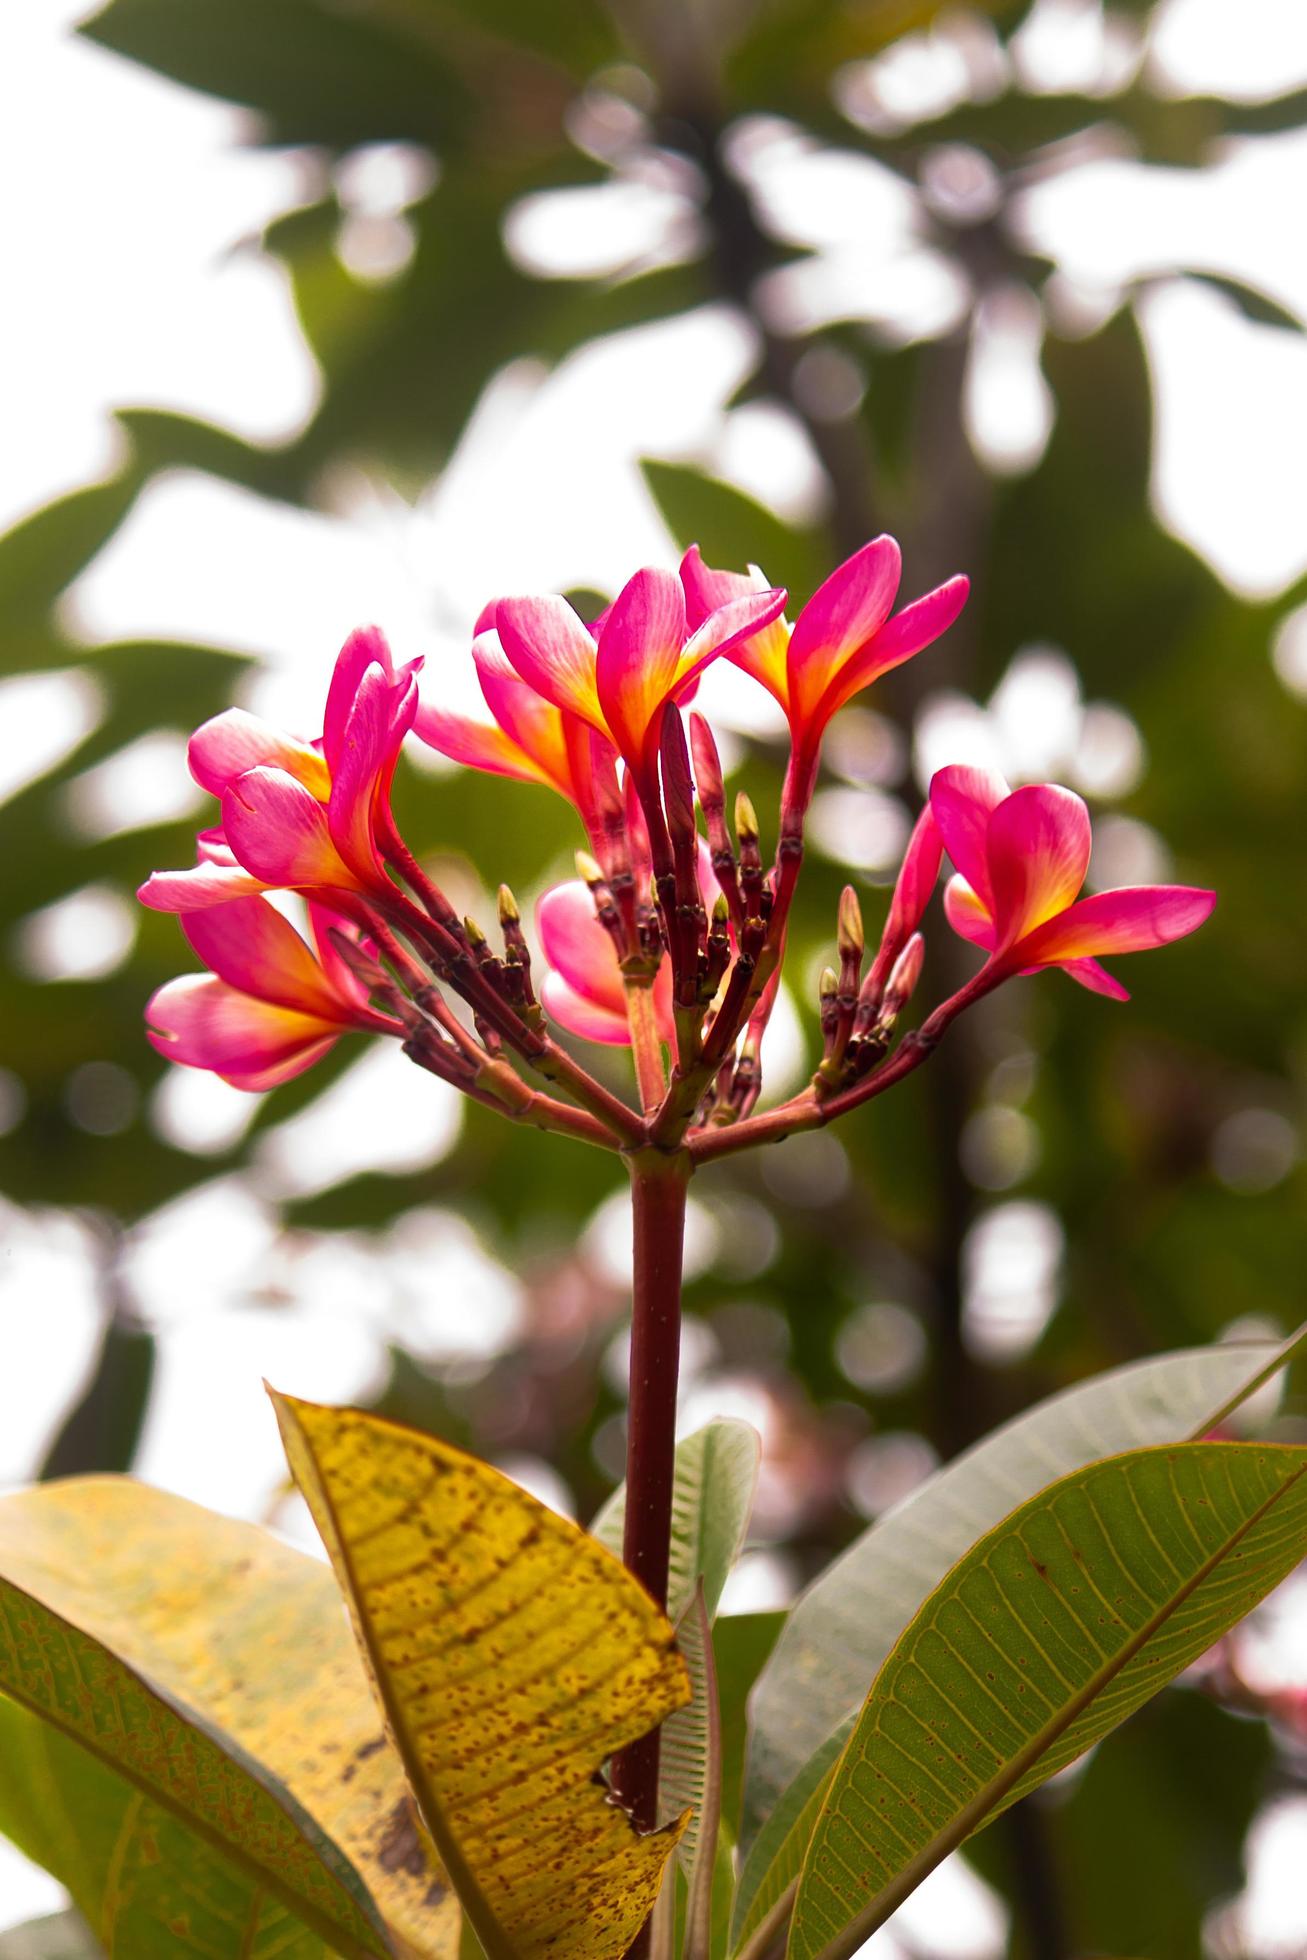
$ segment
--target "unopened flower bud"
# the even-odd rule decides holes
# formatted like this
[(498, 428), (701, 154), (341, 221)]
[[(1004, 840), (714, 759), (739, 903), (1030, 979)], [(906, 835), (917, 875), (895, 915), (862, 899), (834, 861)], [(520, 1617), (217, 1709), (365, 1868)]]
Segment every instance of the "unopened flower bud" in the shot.
[(864, 931), (860, 905), (856, 892), (852, 886), (846, 886), (841, 894), (838, 917), (838, 949), (843, 961), (860, 961), (864, 950)]
[(827, 965), (822, 971), (819, 982), (819, 1020), (825, 1051), (828, 1056), (837, 1030), (839, 1014), (839, 979), (834, 969)]
[(694, 788), (690, 768), (690, 757), (680, 713), (670, 701), (664, 712), (660, 745), (660, 757), (664, 808), (669, 832), (674, 848), (680, 847), (692, 854), (695, 847)]
[(475, 950), (486, 944), (485, 935), (475, 920), (470, 916), (465, 916), (463, 923), (469, 944)]
[(711, 827), (714, 816), (720, 814), (724, 808), (724, 793), (721, 764), (715, 739), (709, 726), (700, 714), (693, 713), (690, 718), (690, 736), (695, 778), (700, 804)]
[(714, 903), (712, 913), (712, 923), (714, 930), (720, 931), (725, 929), (729, 923), (730, 910), (728, 902), (724, 894), (719, 893)]
[(512, 891), (506, 884), (500, 884), (497, 900), (498, 914), (501, 926), (506, 927), (520, 922), (520, 912)]
[(583, 850), (578, 850), (575, 855), (575, 867), (579, 878), (589, 887), (604, 883), (604, 875), (600, 866), (593, 856)]
[(919, 980), (924, 959), (924, 939), (920, 933), (914, 933), (899, 955), (892, 969), (886, 988), (881, 1011), (881, 1024), (886, 1027), (892, 1024), (909, 1000)]
[(735, 826), (741, 845), (756, 845), (760, 837), (760, 829), (756, 812), (748, 795), (742, 791), (737, 794), (735, 806)]

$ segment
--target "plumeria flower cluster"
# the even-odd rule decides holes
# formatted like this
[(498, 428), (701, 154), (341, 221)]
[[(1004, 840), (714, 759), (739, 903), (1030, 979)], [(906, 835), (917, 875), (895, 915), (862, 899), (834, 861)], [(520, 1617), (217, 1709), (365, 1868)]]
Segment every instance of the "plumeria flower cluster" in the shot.
[[(337, 659), (317, 740), (299, 740), (238, 709), (205, 723), (189, 744), (193, 776), (219, 800), (219, 823), (201, 833), (193, 869), (155, 873), (140, 890), (144, 903), (174, 913), (209, 972), (168, 982), (146, 1011), (160, 1053), (262, 1090), (307, 1068), (349, 1029), (393, 1036), (416, 1062), (507, 1115), (614, 1149), (682, 1148), (703, 1159), (830, 1120), (919, 1065), (960, 1010), (1010, 977), (1057, 965), (1095, 993), (1127, 998), (1099, 958), (1164, 944), (1194, 930), (1211, 912), (1214, 894), (1182, 887), (1135, 888), (1080, 897), (1090, 857), (1090, 817), (1078, 796), (1048, 784), (1017, 789), (972, 768), (942, 769), (911, 835), (880, 941), (868, 966), (858, 899), (846, 888), (838, 916), (838, 960), (821, 981), (823, 1057), (802, 1094), (760, 1115), (761, 1043), (777, 988), (825, 727), (848, 700), (945, 633), (965, 604), (968, 582), (959, 576), (895, 613), (901, 554), (882, 536), (840, 566), (789, 623), (786, 594), (759, 573), (713, 570), (693, 548), (678, 571), (640, 570), (601, 617), (587, 624), (562, 597), (502, 598), (483, 610), (471, 649), (489, 719), (466, 718), (419, 694), (419, 661), (398, 667), (376, 628), (353, 633)], [(512, 892), (499, 888), (500, 951), (473, 919), (461, 917), (399, 836), (389, 796), (400, 749), (410, 734), (459, 764), (547, 786), (574, 807), (585, 839), (574, 879), (545, 892), (537, 907), (538, 975)], [(705, 667), (724, 657), (772, 692), (789, 722), (790, 754), (770, 864), (751, 801), (741, 794), (729, 814), (716, 740), (691, 701)], [(948, 922), (986, 955), (974, 978), (888, 1053), (923, 964), (921, 924), (946, 852), (954, 870), (944, 896)], [(555, 1039), (554, 1028), (596, 1043), (631, 1047), (640, 1106), (619, 1097)], [(311, 940), (292, 927), (270, 895), (291, 892), (306, 900)]]

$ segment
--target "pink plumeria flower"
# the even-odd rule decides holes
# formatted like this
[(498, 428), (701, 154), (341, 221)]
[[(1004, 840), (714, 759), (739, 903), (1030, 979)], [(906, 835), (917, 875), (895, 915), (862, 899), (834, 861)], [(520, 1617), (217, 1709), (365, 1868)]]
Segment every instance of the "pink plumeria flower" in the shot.
[[(966, 577), (954, 577), (891, 617), (901, 575), (901, 553), (895, 540), (886, 534), (868, 543), (836, 569), (802, 608), (793, 626), (777, 616), (750, 637), (734, 639), (726, 655), (771, 691), (788, 718), (794, 748), (784, 798), (786, 811), (800, 815), (811, 800), (824, 732), (832, 717), (856, 694), (939, 638), (960, 614), (970, 588)], [(682, 560), (681, 573), (691, 625), (766, 584), (757, 567), (745, 575), (708, 568), (695, 545)]]
[[(567, 1031), (588, 1040), (609, 1045), (630, 1045), (626, 997), (622, 972), (613, 938), (597, 916), (593, 894), (579, 878), (548, 889), (536, 903), (536, 926), (546, 967), (541, 986), (541, 1001), (551, 1019)], [(653, 984), (653, 1004), (659, 1035), (666, 1044), (675, 1044), (675, 1024), (671, 962), (664, 953)], [(720, 892), (708, 852), (701, 842), (698, 855), (699, 884), (706, 911), (710, 911)], [(648, 878), (647, 850), (639, 855), (641, 873)]]
[(482, 691), (493, 720), (489, 723), (456, 713), (430, 701), (419, 701), (413, 726), (417, 737), (451, 760), (487, 772), (543, 784), (558, 792), (576, 808), (594, 845), (600, 842), (602, 831), (595, 777), (599, 769), (614, 775), (618, 751), (590, 722), (540, 694), (511, 664), (493, 623), (497, 601), (484, 610), (472, 651)]
[(1091, 830), (1088, 810), (1079, 795), (1051, 784), (1010, 789), (1000, 776), (978, 769), (954, 766), (937, 771), (930, 786), (930, 806), (956, 873), (945, 890), (945, 910), (954, 930), (990, 953), (984, 972), (990, 985), (1010, 975), (1058, 965), (1084, 987), (1117, 1000), (1129, 999), (1128, 991), (1099, 964), (1098, 956), (1156, 948), (1194, 932), (1209, 916), (1217, 900), (1215, 892), (1180, 886), (1129, 886), (1078, 899), (1090, 862)]
[(750, 589), (707, 613), (691, 633), (681, 583), (672, 573), (645, 568), (628, 582), (592, 633), (566, 601), (558, 597), (500, 599), (494, 613), (499, 639), (512, 669), (542, 698), (588, 725), (610, 741), (625, 762), (646, 804), (658, 797), (658, 748), (664, 707), (687, 699), (705, 666), (778, 616), (785, 604), (784, 591)]
[(390, 787), (402, 743), (417, 710), (417, 661), (397, 670), (380, 630), (368, 627), (352, 634), (338, 656), (326, 704), (321, 742), (304, 743), (243, 710), (230, 710), (205, 723), (191, 739), (188, 754), (193, 778), (221, 800), (222, 826), (201, 835), (198, 864), (192, 871), (155, 873), (139, 890), (140, 900), (156, 909), (186, 913), (273, 888), (392, 895), (382, 852), (394, 837), (389, 811)]
[(146, 1008), (147, 1033), (155, 1049), (171, 1061), (214, 1072), (238, 1089), (266, 1090), (301, 1073), (326, 1054), (343, 1033), (352, 1029), (402, 1036), (400, 1023), (370, 1007), (365, 991), (330, 940), (330, 928), (348, 929), (346, 918), (317, 903), (308, 905), (313, 947), (261, 896), (237, 898), (181, 917), (186, 937), (211, 971), (174, 978), (155, 992)]

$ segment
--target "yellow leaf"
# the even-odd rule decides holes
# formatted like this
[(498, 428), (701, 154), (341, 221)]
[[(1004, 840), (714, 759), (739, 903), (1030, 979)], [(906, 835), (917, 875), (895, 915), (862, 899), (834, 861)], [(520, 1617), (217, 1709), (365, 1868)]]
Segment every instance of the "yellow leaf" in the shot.
[(413, 1810), (401, 1764), (383, 1730), (332, 1575), (319, 1561), (284, 1545), (256, 1526), (222, 1517), (177, 1497), (119, 1477), (68, 1480), (15, 1494), (0, 1503), (0, 1567), (8, 1578), (158, 1687), (185, 1714), (236, 1742), (240, 1750), (270, 1771), (354, 1867), (368, 1889), (398, 1951), (421, 1960), (456, 1960), (461, 1916), (456, 1899)]
[(573, 1960), (618, 1960), (652, 1908), (663, 1870), (686, 1820), (642, 1838), (610, 1799), (598, 1773), (607, 1758), (690, 1700), (690, 1683), (669, 1622), (615, 1558), (575, 1525), (551, 1512), (499, 1473), (449, 1445), (364, 1412), (329, 1409), (273, 1394), (289, 1460), (352, 1604), (357, 1630), (418, 1803), (489, 1960), (531, 1960), (554, 1954)]

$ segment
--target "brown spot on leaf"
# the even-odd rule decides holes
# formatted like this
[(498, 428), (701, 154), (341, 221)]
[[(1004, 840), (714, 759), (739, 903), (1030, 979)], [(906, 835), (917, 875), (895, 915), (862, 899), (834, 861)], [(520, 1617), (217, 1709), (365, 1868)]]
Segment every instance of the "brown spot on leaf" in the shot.
[(378, 1848), (378, 1863), (387, 1874), (394, 1874), (401, 1871), (416, 1879), (425, 1876), (428, 1866), (408, 1798), (401, 1798), (393, 1809)]

